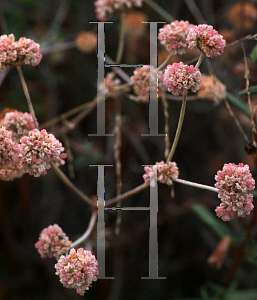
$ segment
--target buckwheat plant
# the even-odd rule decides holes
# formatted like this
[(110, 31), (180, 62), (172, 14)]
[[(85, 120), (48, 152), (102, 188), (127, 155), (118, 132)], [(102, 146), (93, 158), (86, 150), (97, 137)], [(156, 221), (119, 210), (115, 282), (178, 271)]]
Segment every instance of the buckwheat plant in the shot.
[(91, 251), (85, 250), (82, 247), (77, 250), (72, 248), (67, 256), (62, 255), (59, 259), (57, 264), (55, 264), (56, 273), (60, 278), (60, 280), (64, 287), (71, 289), (76, 289), (76, 291), (79, 295), (83, 296), (90, 286), (91, 286), (92, 282), (97, 280), (98, 270), (98, 263), (94, 255), (92, 255)]
[(190, 28), (195, 25), (190, 24), (188, 21), (181, 21), (175, 20), (177, 21), (172, 22), (169, 24), (165, 24), (164, 27), (159, 30), (158, 38), (160, 42), (165, 48), (168, 51), (173, 55), (178, 54), (183, 55), (181, 54), (187, 53), (186, 52), (188, 45), (186, 39), (190, 29)]
[(60, 227), (56, 224), (49, 226), (41, 231), (39, 238), (39, 240), (35, 245), (35, 246), (38, 250), (38, 251), (41, 256), (41, 258), (45, 258), (47, 257), (51, 258), (54, 257), (58, 260), (62, 254), (68, 252), (70, 248), (71, 242), (69, 239)]
[(221, 218), (224, 221), (228, 221), (234, 217), (238, 218), (247, 216), (254, 207), (252, 203), (253, 201), (253, 194), (247, 193), (255, 188), (255, 181), (250, 173), (249, 166), (242, 163), (237, 165), (233, 163), (228, 163), (230, 164), (225, 164), (222, 170), (218, 172), (215, 178), (216, 182), (215, 187), (218, 188), (218, 196), (222, 202), (216, 209), (217, 216)]

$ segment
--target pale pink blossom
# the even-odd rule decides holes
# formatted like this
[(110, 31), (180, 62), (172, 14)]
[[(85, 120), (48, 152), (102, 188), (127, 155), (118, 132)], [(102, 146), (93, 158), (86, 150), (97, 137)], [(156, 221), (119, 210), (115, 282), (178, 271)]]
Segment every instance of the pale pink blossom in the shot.
[(216, 182), (215, 186), (218, 190), (218, 196), (222, 201), (220, 205), (216, 208), (216, 212), (218, 217), (222, 218), (223, 221), (228, 221), (234, 217), (238, 218), (247, 216), (254, 207), (252, 203), (253, 201), (253, 195), (247, 192), (254, 189), (255, 185), (255, 181), (250, 173), (249, 166), (242, 163), (238, 165), (232, 164), (234, 163), (224, 164), (222, 171), (218, 171), (215, 177)]
[(76, 289), (76, 291), (79, 295), (83, 296), (87, 290), (91, 287), (92, 282), (97, 280), (98, 270), (98, 263), (94, 255), (92, 255), (91, 251), (85, 250), (82, 248), (80, 248), (76, 251), (73, 247), (67, 256), (62, 255), (59, 259), (57, 264), (55, 264), (56, 274), (60, 277), (60, 281), (64, 287), (71, 289), (71, 288)]
[(15, 41), (15, 38), (13, 34), (8, 35), (4, 35), (0, 36), (0, 70), (4, 70), (7, 65), (12, 65), (19, 66), (24, 64), (29, 65), (35, 66), (39, 64), (42, 58), (42, 55), (40, 51), (40, 45), (36, 43), (32, 40), (24, 37), (20, 38), (19, 41)]
[(95, 7), (96, 7), (95, 11), (98, 19), (101, 20), (105, 20), (107, 16), (110, 16), (124, 12), (133, 7), (141, 7), (142, 5), (142, 0), (98, 0), (94, 2)]
[(60, 227), (56, 224), (47, 227), (42, 230), (39, 237), (39, 241), (35, 244), (35, 246), (38, 250), (38, 251), (41, 256), (41, 258), (45, 258), (47, 257), (51, 258), (54, 257), (58, 260), (60, 256), (66, 252), (68, 252), (70, 248), (71, 242), (69, 239)]
[(20, 170), (20, 161), (18, 158), (18, 161), (14, 163), (12, 163), (6, 166), (2, 169), (0, 171), (0, 180), (7, 181), (11, 181), (17, 178), (19, 178), (23, 176), (24, 175), (24, 171)]
[(156, 162), (156, 164), (155, 165), (151, 167), (147, 166), (143, 169), (145, 169), (145, 173), (143, 176), (143, 178), (145, 182), (145, 184), (149, 184), (154, 187), (156, 181), (167, 184), (168, 185), (172, 185), (174, 180), (178, 179), (179, 171), (176, 162), (168, 162), (168, 164), (163, 161), (160, 162)]
[(158, 38), (160, 42), (166, 49), (168, 51), (174, 55), (176, 54), (180, 54), (181, 55), (185, 53), (188, 45), (186, 39), (190, 29), (193, 25), (191, 24), (187, 21), (181, 21), (175, 20), (177, 21), (172, 22), (169, 24), (165, 24), (164, 27), (159, 30)]
[(57, 166), (61, 165), (65, 163), (63, 159), (67, 156), (64, 152), (63, 154), (64, 149), (61, 142), (55, 138), (53, 134), (50, 134), (44, 129), (40, 131), (36, 129), (30, 131), (28, 136), (22, 137), (20, 141), (21, 145), (22, 154), (21, 163), (21, 169), (26, 173), (35, 177), (38, 177), (47, 173), (47, 169), (51, 168), (51, 162), (55, 163)]
[(212, 57), (214, 57), (222, 54), (226, 45), (226, 41), (224, 40), (222, 35), (218, 34), (219, 33), (215, 30), (214, 30), (212, 26), (204, 24), (201, 24), (197, 26), (196, 25), (191, 28), (188, 35), (186, 40), (190, 49), (199, 50), (208, 57), (214, 58)]
[(21, 149), (19, 144), (14, 142), (12, 138), (12, 132), (8, 130), (3, 126), (0, 129), (0, 169), (2, 169), (6, 166), (13, 163), (17, 162), (19, 158), (21, 153)]
[(114, 93), (116, 88), (120, 85), (121, 81), (119, 80), (121, 79), (115, 78), (115, 74), (112, 72), (110, 73), (108, 73), (106, 77), (104, 82), (102, 82), (99, 84), (99, 88), (102, 92), (106, 94), (113, 93)]
[(180, 95), (178, 94), (186, 95), (190, 89), (192, 92), (196, 92), (199, 89), (202, 82), (201, 73), (198, 68), (196, 68), (192, 65), (189, 66), (184, 64), (181, 62), (179, 63), (173, 63), (172, 65), (168, 65), (165, 70), (163, 79), (166, 86), (168, 90), (169, 91), (174, 95)]
[(28, 135), (29, 131), (35, 128), (35, 125), (31, 114), (29, 113), (25, 113), (17, 111), (13, 111), (15, 112), (10, 112), (6, 113), (3, 121), (3, 125), (7, 128), (5, 129), (12, 131), (12, 138), (16, 140), (17, 141), (19, 141), (22, 136)]
[(158, 90), (165, 91), (166, 88), (163, 82), (163, 73), (162, 71), (158, 71), (152, 66), (148, 65), (144, 65), (144, 66), (136, 68), (132, 77), (131, 76), (131, 80), (133, 84), (134, 93), (139, 96), (138, 99), (144, 102), (148, 102), (149, 104), (149, 99), (151, 86), (155, 85), (157, 88), (157, 74), (158, 76)]

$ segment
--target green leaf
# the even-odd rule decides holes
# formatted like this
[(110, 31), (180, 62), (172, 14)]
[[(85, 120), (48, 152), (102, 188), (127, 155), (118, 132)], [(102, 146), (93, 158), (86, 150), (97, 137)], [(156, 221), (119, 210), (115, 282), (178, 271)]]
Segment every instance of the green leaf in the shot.
[(212, 231), (216, 234), (221, 238), (222, 238), (227, 235), (231, 237), (232, 237), (232, 234), (228, 226), (222, 221), (213, 215), (204, 205), (200, 204), (196, 204), (192, 206), (192, 209), (197, 216), (208, 226), (212, 229)]
[(251, 114), (249, 108), (240, 100), (233, 95), (228, 92), (226, 92), (226, 97), (227, 101), (238, 109), (242, 112), (247, 116), (250, 118), (251, 118)]
[[(257, 93), (257, 85), (253, 86), (252, 85), (249, 89), (250, 94), (254, 94)], [(245, 89), (243, 90), (242, 90), (237, 94), (242, 95), (246, 95), (247, 93)]]
[(250, 55), (251, 60), (250, 63), (253, 64), (257, 61), (257, 44), (253, 49)]
[(257, 298), (257, 289), (250, 289), (248, 290), (238, 290), (229, 296), (226, 300), (256, 300)]

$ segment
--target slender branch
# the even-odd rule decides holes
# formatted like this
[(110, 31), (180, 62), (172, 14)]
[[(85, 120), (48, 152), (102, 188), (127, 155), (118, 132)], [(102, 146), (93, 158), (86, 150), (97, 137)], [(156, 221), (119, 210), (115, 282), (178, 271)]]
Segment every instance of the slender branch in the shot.
[(163, 63), (156, 69), (159, 71), (160, 71), (164, 69), (165, 69), (168, 64), (170, 60), (173, 56), (173, 53), (169, 53), (168, 57), (167, 57)]
[(199, 58), (195, 66), (195, 68), (199, 68), (202, 62), (205, 57), (206, 56), (202, 53), (201, 53)]
[(84, 234), (70, 245), (70, 248), (73, 248), (77, 246), (83, 242), (88, 238), (92, 231), (94, 227), (96, 220), (97, 216), (97, 212), (95, 211), (93, 211), (90, 219), (88, 227)]
[(38, 123), (35, 114), (34, 109), (32, 103), (27, 86), (26, 82), (24, 78), (21, 66), (17, 66), (17, 68), (22, 85), (24, 92), (24, 93), (26, 97), (30, 112), (32, 116), (33, 120), (34, 123), (36, 128), (39, 129)]
[(157, 13), (167, 21), (170, 22), (175, 21), (175, 18), (171, 15), (165, 10), (155, 2), (151, 0), (144, 0), (144, 2), (157, 12)]
[(170, 162), (173, 156), (177, 146), (180, 135), (180, 134), (182, 127), (185, 113), (186, 105), (186, 99), (187, 95), (188, 94), (184, 95), (182, 104), (180, 114), (178, 125), (175, 137), (173, 143), (173, 144), (167, 159), (167, 163)]
[(187, 185), (192, 186), (197, 188), (209, 190), (214, 192), (218, 192), (218, 189), (213, 187), (201, 184), (188, 181), (181, 179), (175, 179), (177, 180), (173, 180), (176, 182)]

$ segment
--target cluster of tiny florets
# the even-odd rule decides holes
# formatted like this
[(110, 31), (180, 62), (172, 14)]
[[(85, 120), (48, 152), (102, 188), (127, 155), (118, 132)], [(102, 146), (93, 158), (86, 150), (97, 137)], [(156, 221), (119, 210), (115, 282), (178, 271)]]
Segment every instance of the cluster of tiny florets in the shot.
[(110, 73), (108, 73), (104, 81), (99, 84), (99, 88), (103, 93), (107, 94), (114, 93), (118, 86), (120, 85), (121, 81), (117, 78), (115, 78), (115, 74), (112, 72)]
[(172, 22), (169, 24), (164, 25), (164, 27), (159, 30), (158, 38), (160, 42), (166, 49), (168, 51), (174, 55), (176, 54), (180, 54), (181, 55), (185, 53), (188, 45), (186, 39), (190, 29), (193, 25), (191, 24), (187, 21), (181, 21), (175, 20), (177, 21)]
[(41, 130), (34, 129), (30, 131), (28, 136), (22, 137), (20, 141), (21, 145), (22, 154), (21, 163), (21, 167), (24, 172), (35, 177), (38, 177), (47, 173), (47, 169), (51, 167), (50, 163), (53, 162), (58, 166), (64, 163), (64, 158), (66, 158), (66, 154), (62, 153), (64, 149), (60, 141), (55, 138), (53, 134), (48, 134), (45, 129)]
[(54, 257), (58, 260), (61, 255), (69, 251), (71, 243), (69, 239), (60, 227), (56, 224), (49, 226), (41, 231), (39, 238), (39, 240), (35, 245), (42, 258), (46, 258), (47, 257), (51, 258)]
[(25, 113), (17, 111), (13, 111), (15, 112), (10, 112), (6, 113), (3, 121), (3, 125), (7, 128), (5, 129), (12, 131), (12, 138), (16, 140), (17, 141), (19, 141), (22, 136), (28, 135), (29, 131), (35, 128), (36, 127), (33, 120), (32, 115), (29, 113)]
[(20, 171), (20, 159), (17, 160), (19, 161), (10, 164), (6, 166), (2, 169), (0, 171), (0, 180), (7, 181), (11, 181), (17, 178), (23, 177), (24, 173), (21, 169)]
[(142, 0), (98, 0), (94, 2), (96, 9), (95, 11), (97, 16), (99, 20), (105, 20), (107, 16), (112, 15), (118, 14), (124, 12), (125, 12), (132, 7), (141, 7), (142, 5)]
[(29, 65), (35, 66), (39, 64), (42, 58), (42, 55), (40, 51), (40, 45), (36, 43), (32, 40), (24, 37), (20, 38), (19, 41), (15, 41), (15, 38), (13, 34), (8, 35), (4, 35), (0, 36), (0, 70), (4, 70), (7, 65), (12, 65), (19, 66), (24, 64)]
[(179, 172), (178, 168), (175, 162), (170, 162), (166, 163), (163, 161), (159, 162), (158, 162), (153, 166), (151, 167), (147, 166), (143, 169), (145, 169), (145, 173), (143, 177), (145, 184), (149, 184), (154, 187), (156, 181), (167, 184), (168, 185), (172, 185), (174, 180), (178, 179)]
[(6, 166), (13, 163), (17, 162), (21, 153), (21, 149), (19, 144), (14, 142), (12, 138), (12, 132), (8, 130), (3, 126), (0, 129), (0, 169), (2, 169)]
[(226, 42), (220, 34), (215, 30), (214, 30), (212, 26), (204, 24), (201, 24), (197, 26), (196, 25), (192, 27), (189, 31), (189, 33), (186, 40), (190, 49), (199, 50), (208, 57), (214, 58), (212, 57), (214, 57), (222, 54), (226, 45)]
[(193, 92), (195, 92), (199, 89), (202, 82), (201, 73), (197, 67), (196, 69), (193, 65), (187, 66), (189, 65), (185, 65), (181, 62), (179, 63), (173, 63), (172, 65), (168, 65), (164, 73), (163, 80), (168, 90), (169, 91), (174, 95), (180, 95), (178, 94), (186, 95), (189, 90)]
[(60, 277), (60, 281), (64, 287), (71, 289), (71, 288), (76, 289), (76, 291), (79, 295), (83, 296), (86, 290), (88, 290), (92, 283), (92, 282), (97, 280), (98, 270), (98, 263), (94, 255), (92, 255), (91, 251), (84, 250), (83, 248), (80, 248), (76, 251), (73, 247), (67, 256), (62, 255), (59, 259), (57, 264), (55, 264), (56, 274)]
[(167, 89), (166, 88), (163, 82), (163, 73), (162, 71), (158, 71), (152, 66), (148, 65), (144, 65), (144, 66), (136, 68), (132, 77), (131, 78), (132, 84), (133, 82), (133, 87), (135, 94), (139, 96), (139, 99), (145, 102), (148, 102), (149, 100), (151, 85), (157, 85), (157, 72), (158, 74), (158, 89), (163, 90)]
[(216, 209), (217, 216), (221, 218), (224, 221), (228, 221), (234, 217), (244, 217), (250, 214), (250, 212), (253, 208), (253, 195), (246, 192), (253, 190), (255, 186), (255, 181), (250, 173), (249, 166), (241, 163), (238, 165), (231, 163), (224, 165), (222, 171), (218, 171), (215, 177), (216, 182), (215, 186), (218, 190), (218, 196), (222, 202)]

